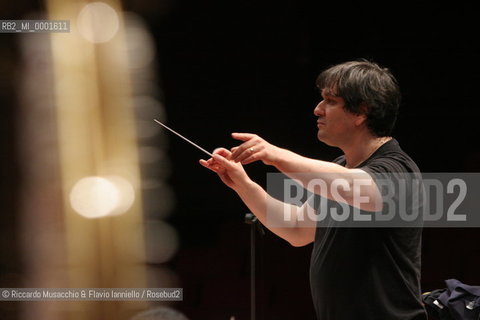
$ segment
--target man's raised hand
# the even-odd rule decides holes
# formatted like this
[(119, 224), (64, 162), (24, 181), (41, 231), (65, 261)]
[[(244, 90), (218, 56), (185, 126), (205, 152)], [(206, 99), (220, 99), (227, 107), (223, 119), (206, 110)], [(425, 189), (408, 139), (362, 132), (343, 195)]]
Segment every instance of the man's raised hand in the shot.
[(267, 141), (255, 134), (247, 133), (232, 133), (232, 137), (237, 140), (243, 141), (245, 142), (238, 146), (231, 149), (231, 154), (230, 158), (232, 161), (239, 162), (243, 164), (248, 164), (259, 160), (268, 165), (273, 165), (277, 159), (279, 151), (279, 148), (267, 142)]

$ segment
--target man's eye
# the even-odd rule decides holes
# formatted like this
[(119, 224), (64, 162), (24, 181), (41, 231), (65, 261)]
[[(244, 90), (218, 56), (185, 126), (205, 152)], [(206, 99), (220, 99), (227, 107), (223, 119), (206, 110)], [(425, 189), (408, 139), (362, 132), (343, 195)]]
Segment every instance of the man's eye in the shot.
[(327, 99), (325, 100), (327, 104), (334, 104), (335, 102), (335, 101), (331, 99)]

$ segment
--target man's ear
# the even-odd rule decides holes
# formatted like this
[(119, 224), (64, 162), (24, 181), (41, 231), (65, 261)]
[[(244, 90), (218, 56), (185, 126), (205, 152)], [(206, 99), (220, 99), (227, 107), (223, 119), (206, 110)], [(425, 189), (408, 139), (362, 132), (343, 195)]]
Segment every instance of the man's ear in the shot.
[(362, 102), (359, 106), (359, 113), (356, 117), (355, 124), (357, 126), (359, 126), (367, 122), (367, 115), (368, 107), (366, 103)]

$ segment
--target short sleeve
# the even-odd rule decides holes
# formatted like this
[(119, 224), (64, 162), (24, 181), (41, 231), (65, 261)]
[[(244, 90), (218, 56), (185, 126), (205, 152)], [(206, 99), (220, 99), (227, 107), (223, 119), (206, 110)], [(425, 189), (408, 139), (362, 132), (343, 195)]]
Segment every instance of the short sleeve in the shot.
[(385, 154), (380, 157), (373, 159), (360, 168), (370, 175), (376, 184), (382, 196), (383, 202), (383, 208), (377, 217), (381, 221), (392, 223), (392, 226), (417, 226), (422, 220), (422, 213), (424, 197), (423, 182), (418, 168), (414, 162), (404, 154), (395, 152), (390, 154)]

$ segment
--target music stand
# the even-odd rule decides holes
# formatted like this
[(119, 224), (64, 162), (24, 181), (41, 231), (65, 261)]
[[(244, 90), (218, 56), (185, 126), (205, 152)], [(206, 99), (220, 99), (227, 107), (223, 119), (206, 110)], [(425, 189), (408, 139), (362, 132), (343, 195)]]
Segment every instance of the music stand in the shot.
[(250, 255), (251, 269), (250, 267), (251, 275), (250, 283), (251, 289), (251, 315), (250, 320), (256, 320), (256, 272), (255, 274), (256, 268), (256, 263), (255, 259), (256, 255), (256, 228), (262, 236), (266, 234), (261, 224), (258, 220), (256, 216), (251, 213), (247, 213), (245, 216), (245, 223), (251, 225), (250, 239), (251, 245)]

